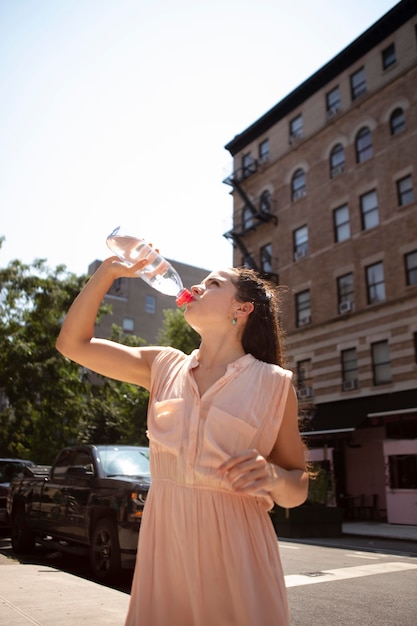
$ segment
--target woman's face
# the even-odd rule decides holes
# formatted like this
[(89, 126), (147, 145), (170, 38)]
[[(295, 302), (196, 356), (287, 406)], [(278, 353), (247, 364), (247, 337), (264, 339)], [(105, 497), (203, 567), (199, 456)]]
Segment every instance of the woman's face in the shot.
[(236, 309), (240, 303), (236, 300), (236, 288), (231, 279), (236, 277), (236, 272), (232, 269), (211, 272), (199, 285), (192, 286), (191, 291), (194, 299), (186, 305), (185, 317), (188, 323), (197, 330), (205, 327), (209, 325), (218, 325), (223, 323), (230, 327)]

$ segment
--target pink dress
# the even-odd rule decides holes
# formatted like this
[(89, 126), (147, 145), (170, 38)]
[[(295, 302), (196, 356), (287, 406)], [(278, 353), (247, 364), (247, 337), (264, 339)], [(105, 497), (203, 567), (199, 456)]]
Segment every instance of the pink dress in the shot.
[(270, 497), (255, 497), (233, 493), (225, 482), (216, 475), (216, 468), (232, 455), (253, 448), (268, 458), (279, 431), (292, 374), (280, 367), (264, 363), (247, 354), (228, 366), (227, 373), (200, 397), (192, 372), (198, 363), (195, 354), (187, 355), (171, 348), (164, 349), (154, 362), (148, 416), (152, 485), (147, 499), (141, 527), (136, 565), (126, 626), (288, 626), (289, 620), (286, 592), (277, 539), (268, 511), (273, 503)]

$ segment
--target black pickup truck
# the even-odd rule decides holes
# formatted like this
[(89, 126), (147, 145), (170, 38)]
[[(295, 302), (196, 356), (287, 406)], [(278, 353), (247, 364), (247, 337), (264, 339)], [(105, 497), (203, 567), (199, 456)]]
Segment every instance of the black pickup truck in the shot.
[(51, 468), (33, 467), (25, 468), (26, 477), (13, 480), (8, 496), (7, 509), (11, 524), (12, 548), (18, 554), (27, 553), (34, 549), (36, 542), (54, 549), (89, 556), (92, 570), (96, 578), (102, 580), (112, 579), (124, 568), (132, 568), (135, 562), (139, 529), (144, 504), (150, 485), (149, 448), (136, 446), (96, 445), (77, 445), (62, 449)]

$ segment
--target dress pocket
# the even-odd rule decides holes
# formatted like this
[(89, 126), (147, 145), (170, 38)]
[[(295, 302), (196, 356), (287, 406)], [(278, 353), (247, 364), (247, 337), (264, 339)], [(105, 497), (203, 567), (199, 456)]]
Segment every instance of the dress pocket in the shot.
[(148, 423), (149, 439), (179, 454), (182, 437), (184, 414), (184, 400), (181, 398), (174, 398), (161, 401), (157, 401), (153, 403), (152, 408), (148, 416)]
[(254, 447), (258, 429), (237, 417), (216, 407), (211, 407), (206, 418), (205, 431), (205, 438), (204, 445), (208, 451), (224, 458), (234, 455)]

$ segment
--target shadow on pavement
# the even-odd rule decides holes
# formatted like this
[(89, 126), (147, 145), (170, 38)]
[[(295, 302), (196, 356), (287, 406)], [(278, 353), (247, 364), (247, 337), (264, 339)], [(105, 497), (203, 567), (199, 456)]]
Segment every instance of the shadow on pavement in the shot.
[(91, 573), (88, 558), (69, 554), (54, 550), (49, 550), (39, 545), (37, 545), (32, 553), (24, 555), (17, 555), (13, 552), (9, 533), (9, 529), (0, 529), (0, 554), (11, 560), (22, 564), (43, 565), (51, 567), (114, 589), (129, 594), (131, 589), (133, 571), (127, 570), (123, 571), (116, 583), (105, 583), (94, 578)]

